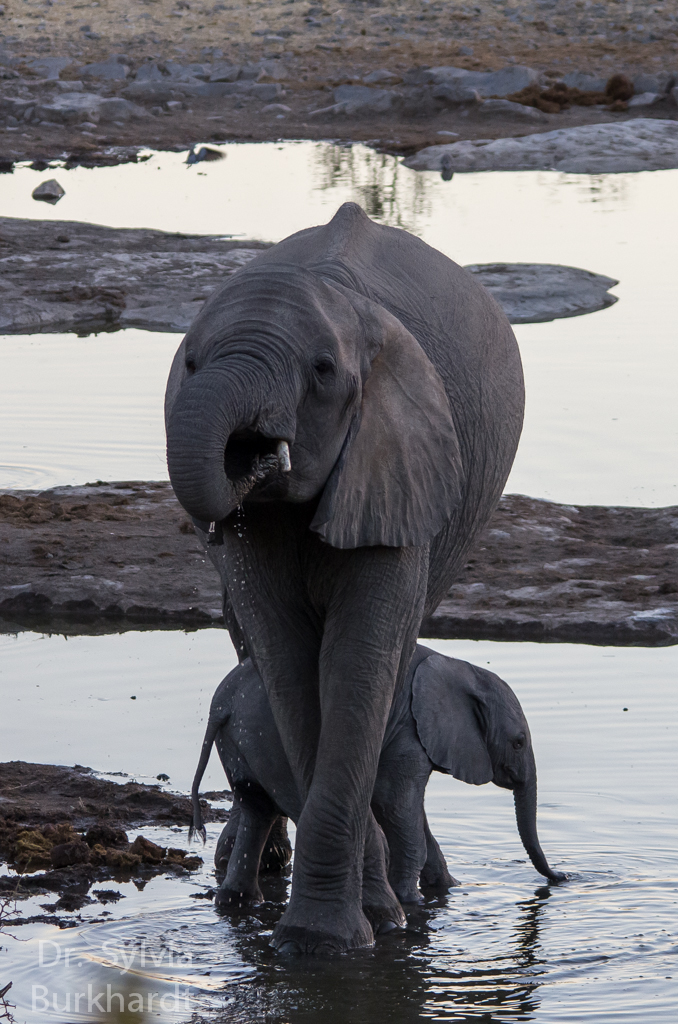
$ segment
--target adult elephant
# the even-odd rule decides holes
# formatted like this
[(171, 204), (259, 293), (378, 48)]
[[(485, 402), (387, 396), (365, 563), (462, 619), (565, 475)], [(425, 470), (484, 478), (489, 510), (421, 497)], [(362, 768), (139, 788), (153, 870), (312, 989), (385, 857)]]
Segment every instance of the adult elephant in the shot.
[(386, 878), (386, 842), (369, 809), (382, 740), (393, 697), (407, 670), (423, 616), (437, 606), (498, 502), (517, 448), (523, 413), (523, 380), (516, 341), (501, 307), (463, 269), (407, 232), (373, 224), (357, 204), (344, 204), (328, 224), (298, 232), (268, 250), (236, 274), (206, 303), (180, 346), (171, 369), (166, 400), (168, 466), (174, 490), (183, 507), (222, 544), (215, 559), (222, 572), (230, 630), (262, 675), (289, 763), (305, 804), (298, 825), (290, 903), (273, 934), (273, 944), (284, 951), (342, 950), (372, 944), (374, 935), (405, 924), (404, 914)]

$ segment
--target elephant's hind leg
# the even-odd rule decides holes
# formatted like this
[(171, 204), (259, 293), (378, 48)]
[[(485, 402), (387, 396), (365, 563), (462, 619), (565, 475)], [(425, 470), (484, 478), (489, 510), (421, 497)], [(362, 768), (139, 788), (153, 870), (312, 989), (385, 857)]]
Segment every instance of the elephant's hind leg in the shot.
[(450, 888), (462, 884), (449, 873), (445, 858), (436, 839), (432, 834), (425, 815), (424, 816), (424, 828), (426, 839), (426, 861), (421, 872), (420, 883), (423, 888), (446, 891)]
[(237, 832), (229, 858), (225, 877), (216, 895), (215, 903), (220, 911), (239, 908), (264, 901), (258, 883), (260, 860), (273, 823), (278, 815), (277, 809), (265, 792), (257, 784), (249, 782), (237, 787), (233, 798), (239, 802), (239, 818)]

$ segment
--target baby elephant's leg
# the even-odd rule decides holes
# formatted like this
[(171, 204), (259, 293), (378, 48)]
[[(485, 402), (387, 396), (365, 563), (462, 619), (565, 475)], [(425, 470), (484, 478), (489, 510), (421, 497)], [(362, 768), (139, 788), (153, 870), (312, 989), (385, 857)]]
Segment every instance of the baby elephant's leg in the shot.
[(258, 881), (260, 859), (272, 825), (278, 814), (278, 810), (263, 789), (252, 782), (237, 787), (233, 797), (239, 808), (238, 829), (229, 859), (225, 877), (216, 895), (215, 904), (220, 910), (235, 909), (263, 901)]
[(292, 849), (287, 829), (288, 818), (278, 814), (271, 828), (261, 856), (259, 870), (260, 874), (274, 874), (282, 872), (289, 864), (292, 858)]
[(234, 846), (238, 830), (240, 819), (240, 802), (234, 797), (233, 805), (229, 814), (228, 820), (221, 833), (217, 843), (214, 860), (215, 867), (217, 874), (224, 875), (227, 869), (229, 860)]
[(413, 777), (408, 770), (409, 766), (392, 764), (388, 766), (381, 765), (372, 801), (372, 809), (386, 836), (389, 852), (388, 880), (401, 903), (413, 903), (421, 900), (418, 888), (419, 877), (426, 860), (427, 851), (424, 824), (423, 803), (426, 777)]
[(445, 858), (438, 843), (430, 830), (427, 819), (424, 813), (424, 829), (426, 840), (426, 860), (421, 872), (420, 883), (424, 888), (433, 888), (445, 891), (451, 887), (461, 884), (450, 875)]

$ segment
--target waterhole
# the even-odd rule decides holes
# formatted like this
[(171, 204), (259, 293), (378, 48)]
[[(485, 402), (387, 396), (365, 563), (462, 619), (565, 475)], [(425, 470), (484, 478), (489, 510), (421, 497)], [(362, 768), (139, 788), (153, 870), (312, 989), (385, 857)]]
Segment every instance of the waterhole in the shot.
[[(328, 960), (288, 962), (273, 954), (267, 941), (287, 899), (289, 878), (267, 881), (263, 906), (238, 918), (219, 918), (207, 893), (214, 883), (211, 860), (221, 826), (209, 825), (204, 867), (189, 877), (115, 883), (120, 900), (83, 906), (67, 930), (39, 922), (5, 930), (0, 941), (0, 987), (9, 979), (17, 1022), (158, 1021), (299, 1024), (406, 1024), (421, 1020), (504, 1022), (668, 1022), (674, 1019), (678, 946), (675, 802), (678, 650), (429, 640), (433, 648), (493, 669), (513, 686), (530, 721), (539, 772), (541, 841), (549, 861), (571, 877), (565, 885), (549, 886), (530, 866), (517, 835), (510, 794), (491, 786), (471, 787), (436, 773), (426, 793), (428, 818), (460, 887), (411, 911), (406, 935), (381, 939), (374, 949)], [(678, 405), (674, 397), (678, 355), (674, 316), (677, 171), (595, 177), (532, 172), (456, 175), (451, 182), (407, 170), (396, 159), (367, 149), (315, 143), (220, 146), (227, 159), (187, 169), (184, 154), (152, 153), (141, 163), (109, 168), (51, 169), (40, 175), (24, 166), (3, 179), (0, 214), (275, 240), (329, 218), (342, 201), (357, 200), (377, 221), (413, 231), (460, 263), (545, 262), (577, 266), (619, 279), (617, 305), (587, 317), (516, 327), (525, 368), (528, 400), (524, 434), (507, 490), (574, 504), (678, 505)], [(0, 637), (2, 759), (75, 764), (148, 782), (167, 773), (170, 789), (189, 791), (212, 692), (236, 659), (224, 630), (150, 632), (97, 637), (48, 637), (30, 633)], [(0, 378), (0, 487), (40, 487), (99, 479), (166, 479), (161, 395), (179, 336), (128, 330), (95, 336), (45, 335), (0, 338), (4, 368)], [(55, 209), (33, 203), (29, 194), (42, 178), (59, 178), (67, 194)], [(186, 831), (150, 827), (143, 833), (163, 845), (184, 845)], [(224, 778), (214, 757), (202, 788), (223, 789)], [(37, 896), (21, 905), (21, 913), (39, 915), (50, 897)]]

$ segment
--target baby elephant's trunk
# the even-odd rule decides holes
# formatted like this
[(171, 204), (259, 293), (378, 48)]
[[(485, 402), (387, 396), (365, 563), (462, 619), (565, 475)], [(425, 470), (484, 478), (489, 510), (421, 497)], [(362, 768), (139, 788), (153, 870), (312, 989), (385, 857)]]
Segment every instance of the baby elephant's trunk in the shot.
[(202, 747), (199, 761), (192, 785), (191, 795), (193, 811), (192, 822), (189, 829), (189, 843), (197, 832), (204, 844), (206, 840), (206, 831), (203, 822), (199, 796), (199, 788), (210, 757), (212, 747), (217, 733), (223, 722), (210, 716)]
[(524, 847), (533, 865), (537, 871), (554, 882), (564, 881), (568, 877), (563, 873), (555, 870), (550, 867), (542, 850), (538, 837), (536, 824), (537, 804), (537, 790), (536, 777), (514, 787), (514, 798), (517, 826)]

